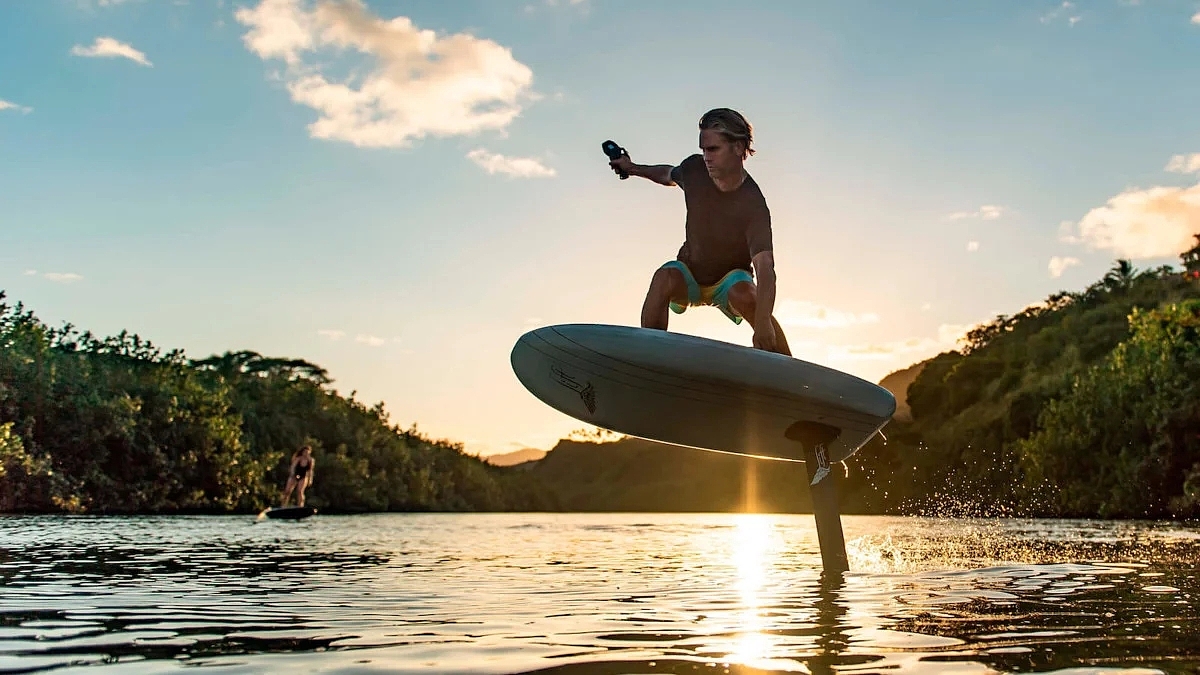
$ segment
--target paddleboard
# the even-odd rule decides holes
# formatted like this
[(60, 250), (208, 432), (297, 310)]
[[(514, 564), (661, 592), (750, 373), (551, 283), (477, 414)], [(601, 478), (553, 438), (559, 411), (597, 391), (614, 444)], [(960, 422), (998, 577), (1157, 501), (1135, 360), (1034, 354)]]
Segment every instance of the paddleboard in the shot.
[(518, 379), (534, 396), (563, 413), (592, 425), (627, 435), (694, 448), (791, 461), (805, 461), (804, 445), (819, 441), (827, 454), (817, 454), (818, 463), (839, 462), (854, 454), (891, 419), (897, 405), (894, 396), (883, 387), (849, 374), (788, 356), (702, 337), (658, 330), (602, 324), (564, 324), (539, 328), (523, 334), (511, 350), (510, 363)]
[(293, 506), (291, 507), (278, 507), (267, 509), (263, 514), (268, 518), (297, 520), (306, 518), (313, 515), (317, 512), (316, 508), (309, 506)]

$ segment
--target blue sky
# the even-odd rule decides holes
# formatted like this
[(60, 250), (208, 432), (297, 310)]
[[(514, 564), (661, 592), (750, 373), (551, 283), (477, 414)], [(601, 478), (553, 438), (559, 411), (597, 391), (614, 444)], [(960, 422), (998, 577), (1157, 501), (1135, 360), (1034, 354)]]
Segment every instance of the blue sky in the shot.
[[(680, 191), (611, 175), (599, 143), (613, 137), (642, 163), (675, 163), (696, 150), (698, 116), (713, 106), (735, 107), (755, 125), (758, 154), (747, 163), (772, 208), (779, 279), (777, 312), (797, 356), (872, 379), (947, 349), (968, 326), (1092, 282), (1122, 256), (1143, 267), (1174, 263), (1200, 225), (1200, 2), (747, 2), (638, 3), (631, 0), (326, 3), (295, 0), (30, 0), (0, 3), (0, 287), (52, 323), (67, 321), (105, 335), (125, 328), (196, 357), (238, 348), (309, 359), (329, 368), (340, 391), (387, 404), (395, 421), (487, 453), (542, 446), (583, 425), (544, 406), (521, 388), (508, 366), (508, 351), (523, 331), (552, 322), (636, 323), (648, 278), (680, 245), (684, 212)], [(672, 329), (749, 345), (751, 332), (707, 308), (672, 317)]]

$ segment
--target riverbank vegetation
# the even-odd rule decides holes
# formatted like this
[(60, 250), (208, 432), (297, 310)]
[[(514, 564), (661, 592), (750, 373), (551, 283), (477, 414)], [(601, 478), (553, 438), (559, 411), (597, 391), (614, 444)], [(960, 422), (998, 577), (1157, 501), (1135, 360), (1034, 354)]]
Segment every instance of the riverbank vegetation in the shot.
[(1071, 517), (1169, 518), (1200, 517), (1200, 237), (1195, 247), (1182, 254), (1183, 271), (1166, 266), (1140, 270), (1121, 259), (1101, 278), (1082, 291), (1057, 293), (1013, 316), (1000, 316), (970, 332), (960, 348), (927, 360), (904, 394), (912, 419), (894, 421), (888, 428), (889, 443), (875, 439), (852, 460), (855, 498), (863, 510), (895, 512), (1014, 514)]
[(0, 511), (99, 513), (253, 512), (277, 502), (292, 453), (305, 442), (313, 446), (318, 478), (307, 493), (307, 501), (324, 512), (536, 509), (556, 506), (529, 476), (517, 476), (464, 453), (462, 446), (392, 425), (382, 404), (369, 406), (333, 391), (327, 371), (305, 360), (268, 357), (245, 350), (192, 361), (179, 350), (165, 352), (136, 335), (125, 333), (103, 339), (69, 326), (51, 328), (20, 304), (10, 304), (0, 291)]
[[(0, 512), (211, 513), (255, 511), (276, 502), (292, 452), (304, 443), (313, 445), (317, 476), (307, 500), (324, 512), (517, 510), (800, 511), (810, 509), (803, 467), (672, 447), (637, 439), (567, 438), (539, 460), (498, 468), (464, 452), (462, 446), (392, 425), (382, 404), (370, 406), (335, 391), (325, 369), (302, 359), (273, 358), (247, 350), (190, 360), (180, 350), (164, 352), (132, 333), (100, 338), (68, 326), (52, 328), (0, 292)], [(885, 378), (902, 403), (888, 428), (846, 462), (843, 513), (1149, 518), (1200, 518), (1200, 237), (1196, 247), (1182, 254), (1183, 270), (1167, 266), (1140, 270), (1123, 260), (1082, 291), (1058, 292), (1012, 316), (1001, 316), (970, 331), (958, 347)]]

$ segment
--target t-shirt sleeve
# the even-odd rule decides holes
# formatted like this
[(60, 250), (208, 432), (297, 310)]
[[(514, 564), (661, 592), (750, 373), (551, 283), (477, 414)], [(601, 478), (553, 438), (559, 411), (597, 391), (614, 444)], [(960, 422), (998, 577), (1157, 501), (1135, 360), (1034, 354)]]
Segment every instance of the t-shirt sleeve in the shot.
[(760, 252), (773, 250), (770, 210), (764, 201), (751, 213), (749, 225), (747, 229), (747, 241), (750, 253), (752, 258)]
[(688, 175), (694, 171), (696, 160), (703, 161), (701, 156), (697, 154), (693, 154), (683, 159), (679, 165), (673, 167), (670, 172), (670, 176), (673, 182), (681, 188), (684, 188)]

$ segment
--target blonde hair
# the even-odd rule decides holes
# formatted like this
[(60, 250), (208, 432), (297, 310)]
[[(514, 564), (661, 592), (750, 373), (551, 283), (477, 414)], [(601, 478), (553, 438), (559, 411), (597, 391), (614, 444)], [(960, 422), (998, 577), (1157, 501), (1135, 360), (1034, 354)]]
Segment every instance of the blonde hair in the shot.
[(753, 137), (753, 128), (743, 115), (736, 111), (728, 108), (716, 108), (706, 112), (699, 120), (699, 130), (711, 129), (719, 132), (730, 142), (744, 142), (743, 160), (756, 153), (752, 147)]

